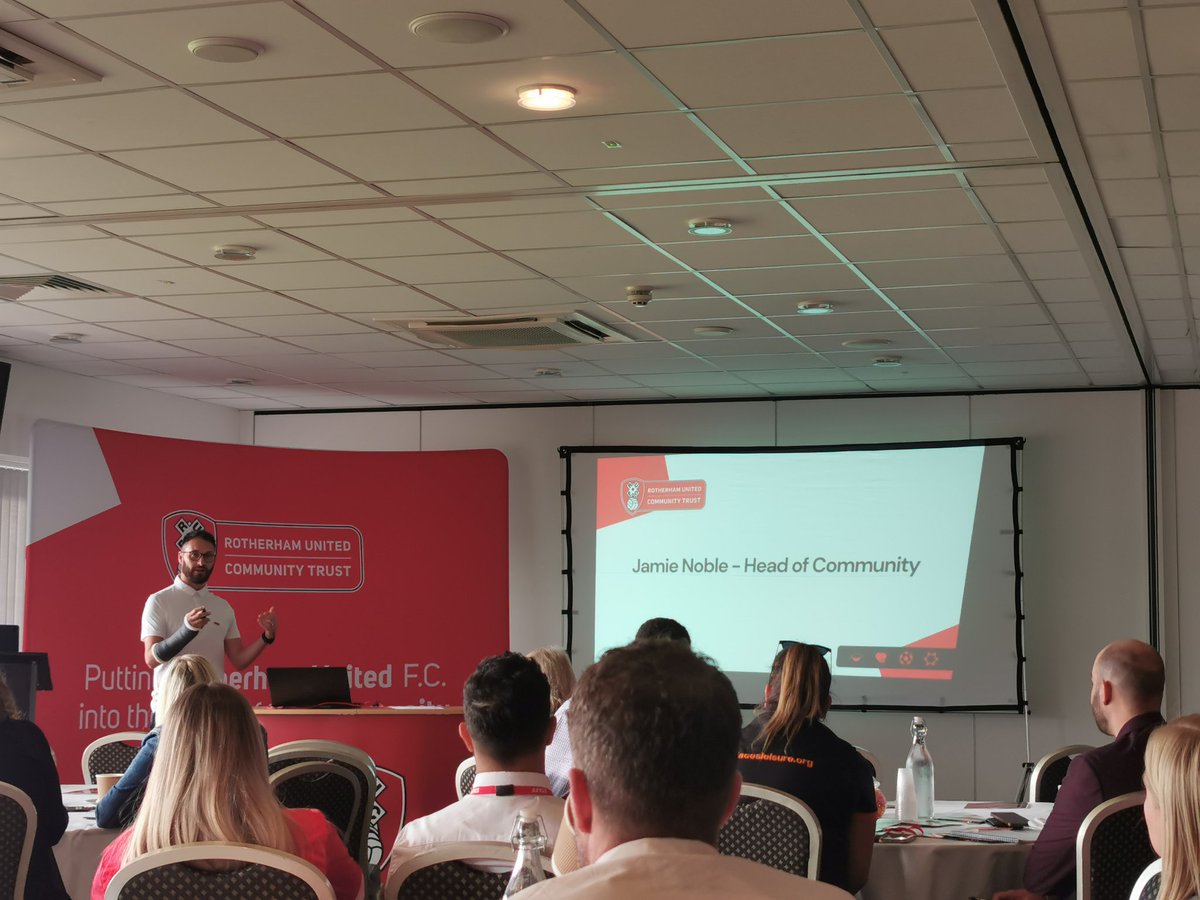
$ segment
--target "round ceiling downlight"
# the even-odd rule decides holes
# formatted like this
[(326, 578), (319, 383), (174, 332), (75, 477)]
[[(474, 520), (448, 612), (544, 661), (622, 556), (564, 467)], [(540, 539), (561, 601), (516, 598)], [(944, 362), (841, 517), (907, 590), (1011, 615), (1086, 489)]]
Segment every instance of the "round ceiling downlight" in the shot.
[(727, 220), (718, 218), (694, 219), (689, 221), (687, 227), (688, 233), (697, 236), (721, 236), (730, 234), (733, 229), (732, 223)]
[(826, 302), (816, 302), (810, 301), (797, 304), (797, 313), (804, 315), (822, 315), (832, 313), (834, 307), (832, 303)]
[(255, 247), (244, 245), (218, 245), (213, 248), (213, 257), (219, 260), (232, 261), (247, 261), (255, 259), (257, 251)]
[(193, 40), (187, 44), (188, 50), (196, 57), (210, 62), (225, 63), (246, 63), (256, 59), (266, 50), (261, 44), (245, 39), (229, 37), (208, 37)]
[(518, 104), (523, 108), (536, 111), (560, 111), (572, 108), (576, 103), (576, 90), (572, 87), (566, 85), (546, 84), (531, 84), (522, 86), (517, 89), (518, 99)]
[(873, 358), (873, 366), (881, 368), (892, 368), (899, 367), (903, 365), (901, 357), (897, 356), (881, 356)]
[(419, 16), (411, 21), (408, 26), (411, 33), (421, 38), (443, 43), (460, 44), (476, 44), (495, 40), (507, 34), (510, 27), (505, 20), (485, 14), (456, 11), (452, 11)]

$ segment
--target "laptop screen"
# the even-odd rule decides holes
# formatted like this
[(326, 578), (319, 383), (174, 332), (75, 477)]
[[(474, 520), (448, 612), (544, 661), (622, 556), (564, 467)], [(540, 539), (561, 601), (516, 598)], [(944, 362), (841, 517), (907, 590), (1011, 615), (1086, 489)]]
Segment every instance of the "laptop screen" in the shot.
[(294, 707), (351, 706), (348, 670), (344, 667), (322, 666), (318, 667), (269, 667), (266, 671), (271, 702), (274, 707)]

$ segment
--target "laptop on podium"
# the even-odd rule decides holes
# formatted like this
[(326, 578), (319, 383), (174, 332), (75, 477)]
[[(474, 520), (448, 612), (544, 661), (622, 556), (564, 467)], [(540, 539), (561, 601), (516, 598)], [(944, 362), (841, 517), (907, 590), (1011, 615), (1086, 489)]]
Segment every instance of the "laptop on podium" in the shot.
[(352, 707), (348, 670), (344, 667), (322, 666), (318, 667), (267, 667), (266, 672), (271, 703), (275, 707), (308, 708)]

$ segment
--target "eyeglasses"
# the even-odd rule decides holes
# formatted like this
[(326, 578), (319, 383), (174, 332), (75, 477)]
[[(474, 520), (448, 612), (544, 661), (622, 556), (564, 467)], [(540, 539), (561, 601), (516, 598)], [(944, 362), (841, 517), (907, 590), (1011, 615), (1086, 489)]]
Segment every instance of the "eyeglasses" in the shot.
[(210, 564), (214, 562), (217, 556), (216, 552), (211, 551), (204, 553), (196, 551), (180, 551), (188, 560), (194, 563), (202, 560), (206, 563)]
[[(813, 643), (808, 643), (808, 645), (817, 651), (823, 656), (830, 655), (832, 652), (831, 648), (821, 645)], [(790, 647), (803, 642), (788, 640), (780, 640), (780, 650), (783, 651)]]

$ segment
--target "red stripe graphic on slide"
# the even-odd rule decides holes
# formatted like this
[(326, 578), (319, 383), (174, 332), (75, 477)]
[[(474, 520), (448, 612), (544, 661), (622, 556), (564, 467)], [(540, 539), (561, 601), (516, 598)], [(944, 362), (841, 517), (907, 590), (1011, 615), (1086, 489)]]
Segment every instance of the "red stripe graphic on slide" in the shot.
[[(914, 649), (922, 649), (934, 651), (943, 648), (956, 648), (957, 644), (959, 626), (955, 625), (949, 628), (905, 645)], [(884, 678), (948, 680), (953, 679), (953, 670), (893, 669), (880, 669), (880, 675)]]
[(664, 455), (636, 457), (617, 457), (597, 460), (597, 530), (621, 522), (628, 521), (631, 517), (627, 511), (621, 488), (622, 484), (631, 479), (646, 481), (664, 481), (668, 479), (667, 463)]

